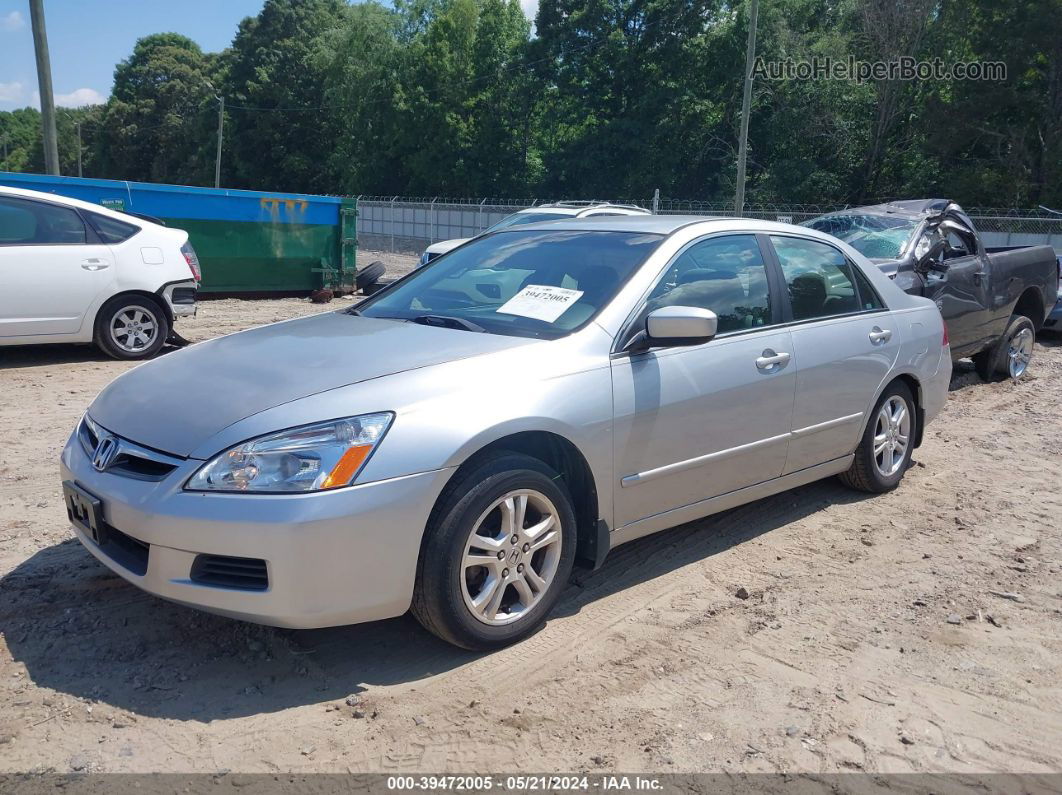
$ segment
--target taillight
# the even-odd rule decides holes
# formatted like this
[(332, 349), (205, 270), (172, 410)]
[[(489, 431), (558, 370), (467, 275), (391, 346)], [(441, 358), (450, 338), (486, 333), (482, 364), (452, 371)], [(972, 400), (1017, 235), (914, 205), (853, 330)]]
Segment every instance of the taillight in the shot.
[(943, 331), (942, 346), (949, 346), (949, 339), (948, 330), (945, 322), (943, 325)]
[(199, 261), (195, 251), (191, 244), (187, 242), (181, 246), (181, 251), (191, 271), (196, 282), (201, 282), (201, 273)]

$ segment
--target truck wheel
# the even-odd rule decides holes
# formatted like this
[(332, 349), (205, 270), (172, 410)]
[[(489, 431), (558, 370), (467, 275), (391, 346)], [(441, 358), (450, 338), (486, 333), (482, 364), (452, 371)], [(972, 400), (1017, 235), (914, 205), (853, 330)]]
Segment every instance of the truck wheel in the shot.
[(1002, 376), (1008, 376), (1016, 381), (1024, 375), (1028, 368), (1033, 352), (1033, 345), (1035, 338), (1035, 326), (1029, 318), (1019, 315), (1013, 315), (1003, 335), (989, 348), (972, 357), (978, 373), (984, 381), (993, 381)]
[(139, 295), (123, 295), (114, 297), (105, 303), (97, 315), (94, 336), (97, 346), (113, 358), (124, 360), (148, 359), (158, 353), (169, 336), (170, 326), (168, 318), (162, 307), (154, 299)]
[(917, 431), (917, 415), (912, 395), (909, 389), (903, 382), (897, 381), (888, 387), (879, 399), (871, 415), (849, 470), (839, 476), (843, 483), (853, 489), (874, 493), (884, 493), (897, 487), (909, 466)]
[(538, 459), (514, 453), (500, 453), (484, 460), (452, 487), (448, 487), (432, 515), (421, 550), (411, 612), (426, 629), (449, 643), (471, 650), (494, 649), (519, 641), (540, 628), (568, 582), (574, 561), (576, 541), (575, 517), (570, 497), (559, 475)]

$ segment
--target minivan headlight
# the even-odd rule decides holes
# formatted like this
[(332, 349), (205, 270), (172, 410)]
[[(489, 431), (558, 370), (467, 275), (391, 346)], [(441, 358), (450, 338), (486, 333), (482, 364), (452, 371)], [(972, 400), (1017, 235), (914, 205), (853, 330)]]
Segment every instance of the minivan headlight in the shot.
[(185, 490), (232, 492), (309, 492), (333, 489), (351, 484), (389, 427), (394, 416), (390, 411), (340, 419), (303, 426), (259, 437), (239, 444), (213, 458), (197, 471), (185, 485)]

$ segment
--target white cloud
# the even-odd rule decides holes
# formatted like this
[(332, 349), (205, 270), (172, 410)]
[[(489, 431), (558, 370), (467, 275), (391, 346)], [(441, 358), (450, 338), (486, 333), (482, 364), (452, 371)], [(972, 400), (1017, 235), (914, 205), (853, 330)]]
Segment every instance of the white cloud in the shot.
[(18, 104), (23, 101), (23, 83), (17, 82), (4, 83), (0, 82), (0, 103)]
[(533, 22), (537, 15), (539, 0), (520, 0), (521, 7), (526, 17)]
[(14, 10), (8, 14), (0, 17), (0, 31), (11, 32), (19, 30), (25, 27), (25, 21), (20, 11)]
[(56, 106), (71, 107), (80, 107), (85, 105), (100, 104), (106, 101), (106, 98), (99, 92), (94, 89), (85, 87), (87, 88), (79, 88), (68, 94), (55, 94), (54, 99)]

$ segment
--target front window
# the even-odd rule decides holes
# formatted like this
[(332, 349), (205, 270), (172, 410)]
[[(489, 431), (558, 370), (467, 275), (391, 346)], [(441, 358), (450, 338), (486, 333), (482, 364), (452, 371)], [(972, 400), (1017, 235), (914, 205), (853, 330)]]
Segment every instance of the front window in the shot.
[(917, 219), (903, 218), (894, 216), (853, 214), (827, 216), (807, 222), (806, 226), (828, 234), (848, 244), (870, 259), (898, 259), (906, 248), (908, 242), (920, 223)]
[(367, 317), (394, 319), (480, 332), (556, 339), (588, 323), (613, 297), (662, 240), (661, 235), (610, 231), (521, 231), (516, 230), (478, 238), (418, 270), (398, 284), (359, 305), (354, 312)]
[(521, 212), (508, 216), (486, 230), (485, 233), (495, 232), (510, 227), (543, 222), (573, 218), (570, 214), (542, 211), (544, 212)]

